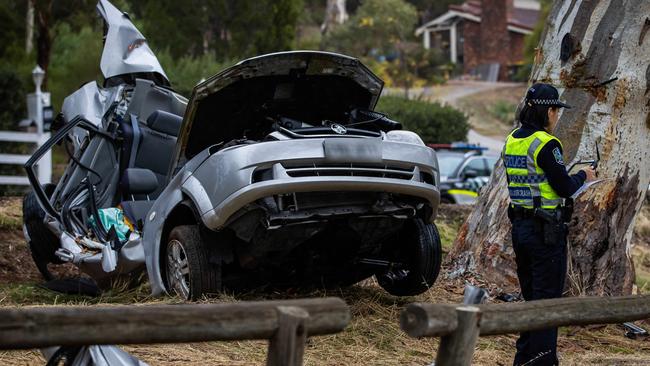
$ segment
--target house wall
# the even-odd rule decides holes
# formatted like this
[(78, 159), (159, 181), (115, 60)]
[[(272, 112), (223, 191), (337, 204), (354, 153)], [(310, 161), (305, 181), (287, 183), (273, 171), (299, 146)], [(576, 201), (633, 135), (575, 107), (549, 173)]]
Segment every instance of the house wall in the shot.
[(510, 64), (518, 64), (524, 61), (524, 51), (525, 35), (520, 33), (510, 32), (510, 53), (509, 58)]
[[(509, 18), (505, 15), (513, 9), (513, 0), (482, 0), (482, 11), (480, 23), (465, 19), (458, 20), (457, 27), (458, 36), (463, 38), (458, 40), (458, 62), (462, 64), (463, 73), (477, 75), (473, 72), (478, 66), (496, 63), (500, 64), (498, 80), (503, 81), (512, 79), (514, 68), (524, 62), (524, 45), (525, 35), (507, 30)], [(431, 46), (442, 50), (449, 60), (449, 31), (444, 30), (431, 33)]]
[(501, 66), (499, 70), (499, 80), (506, 80), (508, 72), (507, 66), (510, 62), (510, 33), (507, 29), (508, 19), (507, 15), (512, 8), (512, 4), (513, 0), (482, 0), (482, 9), (480, 29), (481, 35), (481, 46), (480, 50), (482, 63), (499, 63)]
[(499, 77), (500, 81), (510, 80), (509, 70), (511, 66), (521, 63), (524, 59), (523, 53), (524, 47), (524, 34), (507, 31), (507, 19), (503, 14), (513, 7), (509, 0), (483, 0), (483, 14), (481, 23), (466, 21), (462, 22), (464, 41), (464, 57), (463, 72), (469, 74), (478, 66), (483, 64), (500, 63)]
[(508, 75), (511, 67), (521, 64), (524, 60), (524, 49), (525, 35), (513, 32), (509, 32), (509, 43), (502, 45), (500, 54), (495, 62), (493, 58), (488, 58), (482, 53), (481, 28), (478, 23), (463, 21), (464, 43), (464, 56), (463, 73), (470, 74), (478, 65), (498, 62), (500, 65), (499, 80), (504, 81), (511, 80), (512, 75)]
[(477, 66), (482, 63), (481, 58), (481, 39), (480, 35), (481, 29), (480, 24), (470, 21), (464, 21), (462, 24), (464, 41), (463, 50), (464, 56), (463, 73), (467, 74)]

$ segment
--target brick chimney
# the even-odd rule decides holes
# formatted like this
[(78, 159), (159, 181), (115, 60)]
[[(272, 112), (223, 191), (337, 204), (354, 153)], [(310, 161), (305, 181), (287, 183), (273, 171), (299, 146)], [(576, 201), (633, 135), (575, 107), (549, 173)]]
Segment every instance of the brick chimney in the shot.
[(501, 65), (499, 71), (499, 80), (506, 79), (508, 62), (508, 55), (510, 48), (510, 38), (508, 28), (507, 30), (509, 15), (514, 7), (514, 0), (482, 0), (482, 7), (480, 32), (481, 46), (481, 59), (487, 63), (498, 63)]

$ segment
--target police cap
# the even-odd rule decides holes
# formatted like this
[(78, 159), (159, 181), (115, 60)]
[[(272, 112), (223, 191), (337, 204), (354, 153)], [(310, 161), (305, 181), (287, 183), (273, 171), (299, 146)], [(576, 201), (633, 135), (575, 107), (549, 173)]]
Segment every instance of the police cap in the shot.
[(531, 106), (536, 105), (555, 107), (571, 108), (571, 106), (559, 100), (559, 94), (556, 88), (549, 84), (541, 83), (537, 83), (528, 89), (526, 96), (526, 103)]

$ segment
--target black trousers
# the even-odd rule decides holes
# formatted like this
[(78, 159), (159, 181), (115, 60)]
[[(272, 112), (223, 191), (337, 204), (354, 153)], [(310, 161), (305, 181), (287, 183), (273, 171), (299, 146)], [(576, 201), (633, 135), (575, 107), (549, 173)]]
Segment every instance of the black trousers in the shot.
[[(544, 225), (544, 221), (538, 218), (516, 218), (512, 220), (512, 238), (514, 250), (516, 256), (517, 272), (523, 297), (526, 301), (561, 297), (564, 288), (567, 266), (566, 241), (566, 231), (564, 223), (559, 227)], [(516, 343), (517, 352), (514, 361), (514, 365), (555, 365), (559, 364), (556, 351), (557, 345), (557, 328), (521, 333), (520, 337)], [(548, 233), (545, 241), (544, 230), (554, 230), (555, 238), (549, 240)]]

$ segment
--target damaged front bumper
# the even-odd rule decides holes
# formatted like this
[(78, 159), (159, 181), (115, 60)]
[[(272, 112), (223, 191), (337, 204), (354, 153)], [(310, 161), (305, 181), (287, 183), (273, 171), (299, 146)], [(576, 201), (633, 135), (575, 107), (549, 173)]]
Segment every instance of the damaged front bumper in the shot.
[(280, 194), (291, 194), (301, 192), (382, 192), (420, 198), (431, 207), (429, 220), (434, 221), (440, 197), (438, 187), (438, 170), (435, 152), (426, 146), (374, 139), (329, 138), (265, 142), (251, 145), (238, 146), (215, 153), (206, 159), (183, 184), (183, 191), (193, 199), (204, 225), (213, 230), (218, 230), (227, 225), (229, 220), (239, 209), (259, 199)]

